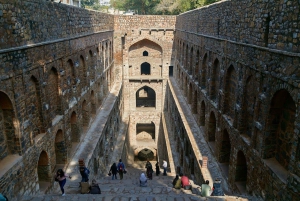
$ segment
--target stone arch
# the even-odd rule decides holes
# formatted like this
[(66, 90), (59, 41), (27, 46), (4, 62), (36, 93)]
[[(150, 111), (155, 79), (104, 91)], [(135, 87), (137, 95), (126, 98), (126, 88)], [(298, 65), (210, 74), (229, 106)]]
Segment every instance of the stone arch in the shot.
[(156, 107), (156, 94), (154, 90), (150, 87), (146, 86), (143, 86), (143, 87), (137, 90), (136, 95), (136, 107)]
[(242, 121), (243, 126), (241, 130), (243, 134), (244, 132), (247, 136), (252, 137), (253, 127), (254, 112), (256, 99), (256, 94), (255, 92), (256, 90), (254, 81), (253, 76), (249, 76), (247, 80), (246, 81), (244, 98), (244, 102), (242, 112), (243, 110), (243, 116)]
[(180, 53), (180, 63), (182, 67), (184, 64), (184, 59), (185, 53), (184, 48), (185, 44), (183, 41), (182, 44), (180, 51), (181, 55)]
[(135, 160), (145, 161), (149, 160), (150, 161), (154, 160), (156, 161), (157, 154), (157, 150), (156, 149), (152, 147), (147, 146), (145, 147), (140, 147), (135, 149), (134, 152)]
[(185, 63), (184, 64), (184, 69), (189, 70), (188, 61), (189, 55), (188, 51), (189, 53), (189, 47), (187, 43), (186, 45), (185, 49), (185, 53), (184, 57), (185, 55), (184, 59)]
[(109, 50), (108, 43), (106, 40), (105, 45), (105, 59), (106, 63), (105, 61), (106, 67), (107, 69), (109, 66)]
[(148, 140), (150, 139), (155, 140), (155, 125), (152, 121), (151, 123), (147, 124), (149, 123), (137, 123), (136, 126), (136, 136), (137, 134), (136, 138), (138, 141), (138, 139), (142, 140), (144, 139)]
[(94, 90), (92, 90), (91, 93), (91, 112), (94, 116), (95, 115), (97, 110), (96, 105), (96, 100)]
[(201, 102), (200, 115), (200, 126), (205, 126), (205, 102), (203, 101)]
[(141, 69), (140, 73), (141, 71), (141, 75), (150, 75), (151, 73), (151, 66), (148, 62), (144, 62), (143, 64), (142, 62), (140, 69)]
[(56, 114), (57, 115), (61, 114), (61, 110), (60, 97), (59, 95), (61, 90), (60, 88), (59, 81), (59, 75), (56, 68), (52, 67), (49, 73), (49, 78), (47, 86), (48, 90), (47, 89), (49, 96), (48, 95), (51, 111), (51, 115), (50, 113), (51, 118), (54, 118)]
[(235, 94), (237, 86), (237, 78), (235, 70), (233, 66), (231, 65), (228, 69), (226, 74), (225, 83), (225, 87), (224, 100), (225, 98), (224, 105), (224, 113), (228, 115), (231, 119), (232, 122), (234, 120), (235, 110), (236, 98)]
[(207, 53), (206, 53), (203, 58), (201, 72), (201, 84), (200, 82), (201, 88), (205, 89), (206, 87), (206, 79), (207, 63)]
[(197, 114), (198, 112), (198, 94), (196, 89), (194, 92), (194, 94), (192, 104), (192, 110), (193, 114)]
[(130, 43), (128, 44), (128, 48), (129, 52), (133, 50), (134, 49), (139, 48), (144, 46), (144, 43), (148, 43), (148, 42), (156, 46), (155, 49), (159, 51), (162, 55), (163, 51), (163, 47), (162, 49), (163, 45), (162, 42), (153, 37), (146, 37), (142, 36), (142, 37), (137, 38)]
[(67, 160), (67, 154), (66, 156), (67, 150), (66, 144), (65, 142), (63, 132), (61, 129), (59, 129), (56, 134), (55, 141), (55, 147), (56, 161), (56, 165), (61, 164), (66, 164)]
[(87, 76), (86, 72), (87, 74), (86, 63), (84, 58), (81, 54), (80, 56), (80, 63), (79, 74), (81, 77), (82, 82), (82, 86), (84, 89), (87, 85)]
[(82, 117), (83, 127), (88, 127), (89, 121), (89, 114), (88, 105), (86, 100), (84, 100), (82, 104)]
[[(138, 41), (137, 41), (129, 46), (128, 51), (128, 63), (129, 67), (128, 72), (130, 76), (150, 75), (158, 75), (158, 76), (162, 75), (162, 63), (163, 59), (162, 52), (163, 54), (162, 46), (161, 46), (157, 43), (151, 40), (144, 38)], [(145, 56), (141, 57), (142, 52), (144, 55), (146, 50), (147, 53), (148, 51), (148, 56)]]
[[(89, 50), (89, 63), (88, 61), (89, 65), (87, 66), (87, 70), (90, 74), (89, 75), (91, 78), (92, 79), (93, 79), (95, 75), (95, 71), (96, 69), (94, 68), (96, 61), (97, 58), (96, 57), (97, 54), (95, 53), (91, 50)], [(89, 81), (90, 79), (88, 79), (88, 75), (87, 76), (87, 83), (89, 86)]]
[(229, 165), (231, 152), (231, 144), (228, 131), (225, 129), (224, 128), (223, 134), (221, 140), (219, 155), (219, 162), (221, 163), (225, 163)]
[(190, 105), (192, 101), (192, 99), (193, 87), (191, 83), (189, 83), (188, 95), (187, 100)]
[(199, 71), (199, 62), (200, 56), (199, 49), (198, 49), (196, 54), (195, 69), (195, 80), (198, 81)]
[(247, 177), (247, 163), (246, 158), (243, 152), (242, 151), (238, 151), (237, 156), (236, 166), (235, 177), (235, 181), (241, 182), (245, 182), (246, 185)]
[(70, 121), (71, 125), (71, 142), (79, 142), (80, 140), (80, 131), (77, 120), (77, 115), (75, 111), (73, 111), (71, 115)]
[(0, 147), (2, 147), (0, 154), (0, 161), (6, 157), (8, 155), (21, 153), (21, 148), (20, 139), (18, 131), (19, 126), (15, 117), (15, 114), (12, 102), (7, 94), (1, 91), (0, 92)]
[(70, 59), (67, 61), (68, 65), (68, 66), (70, 70), (70, 81), (71, 85), (75, 85), (76, 83), (76, 72), (73, 61)]
[(212, 100), (216, 102), (217, 98), (219, 83), (220, 63), (218, 59), (215, 59), (214, 64), (213, 62), (213, 67), (212, 72), (210, 85), (211, 89), (210, 91), (211, 91), (210, 97), (211, 99)]
[(40, 154), (38, 162), (37, 173), (38, 171), (38, 178), (40, 189), (41, 190), (46, 190), (41, 187), (41, 186), (50, 185), (51, 177), (51, 171), (49, 159), (48, 155), (46, 151), (42, 151)]
[(294, 136), (294, 124), (295, 120), (296, 106), (294, 101), (288, 91), (284, 89), (281, 89), (274, 94), (271, 101), (267, 122), (265, 135), (264, 136), (263, 157), (265, 159), (274, 157), (286, 170), (290, 162), (290, 159), (292, 148), (291, 144), (293, 144)]
[(31, 77), (29, 87), (30, 96), (30, 100), (29, 101), (31, 105), (31, 112), (33, 125), (34, 127), (32, 128), (33, 132), (33, 137), (36, 137), (37, 135), (45, 132), (45, 129), (43, 125), (42, 107), (41, 98), (41, 90), (39, 82), (36, 77), (32, 76)]
[(105, 50), (104, 41), (101, 46), (102, 51), (101, 58), (103, 69), (107, 68), (106, 67), (105, 64), (106, 66), (105, 61)]
[(210, 114), (208, 125), (208, 141), (210, 142), (214, 142), (216, 138), (215, 135), (216, 137), (216, 118), (214, 113), (213, 110)]
[[(194, 55), (193, 48), (192, 46), (191, 49), (189, 57), (190, 57), (189, 60), (189, 65), (188, 70), (189, 68), (189, 74), (191, 75), (193, 71), (193, 66), (194, 68), (193, 64), (193, 60), (194, 56), (193, 53)], [(193, 76), (194, 78), (194, 75)]]
[(143, 56), (148, 56), (148, 51), (143, 51)]

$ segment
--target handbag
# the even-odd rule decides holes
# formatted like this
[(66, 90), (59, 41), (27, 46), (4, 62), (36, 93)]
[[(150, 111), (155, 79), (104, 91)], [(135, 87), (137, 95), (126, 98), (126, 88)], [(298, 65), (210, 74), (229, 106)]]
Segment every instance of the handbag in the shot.
[(122, 172), (125, 174), (128, 172), (125, 170)]
[(112, 173), (110, 172), (109, 171), (108, 176), (111, 176)]

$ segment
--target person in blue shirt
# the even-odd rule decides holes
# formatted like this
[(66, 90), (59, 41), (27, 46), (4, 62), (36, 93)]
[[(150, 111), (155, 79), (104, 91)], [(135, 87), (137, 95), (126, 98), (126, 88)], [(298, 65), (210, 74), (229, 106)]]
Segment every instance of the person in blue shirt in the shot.
[(119, 173), (120, 179), (121, 181), (123, 178), (123, 174), (125, 170), (125, 166), (123, 162), (122, 163), (122, 159), (119, 159), (119, 162), (117, 166), (117, 169)]

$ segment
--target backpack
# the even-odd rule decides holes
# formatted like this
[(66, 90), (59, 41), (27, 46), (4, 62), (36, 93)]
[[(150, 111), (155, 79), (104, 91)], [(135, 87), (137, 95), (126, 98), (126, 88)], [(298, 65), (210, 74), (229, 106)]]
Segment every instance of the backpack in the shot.
[(123, 163), (120, 163), (119, 170), (119, 171), (123, 171)]

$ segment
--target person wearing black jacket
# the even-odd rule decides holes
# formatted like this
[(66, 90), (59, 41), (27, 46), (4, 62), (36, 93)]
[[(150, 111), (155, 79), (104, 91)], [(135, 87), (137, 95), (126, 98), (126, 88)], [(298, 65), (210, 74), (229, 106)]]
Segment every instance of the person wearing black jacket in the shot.
[(113, 163), (113, 164), (110, 169), (110, 173), (112, 173), (112, 180), (114, 180), (114, 178), (117, 179), (117, 167), (116, 163)]

